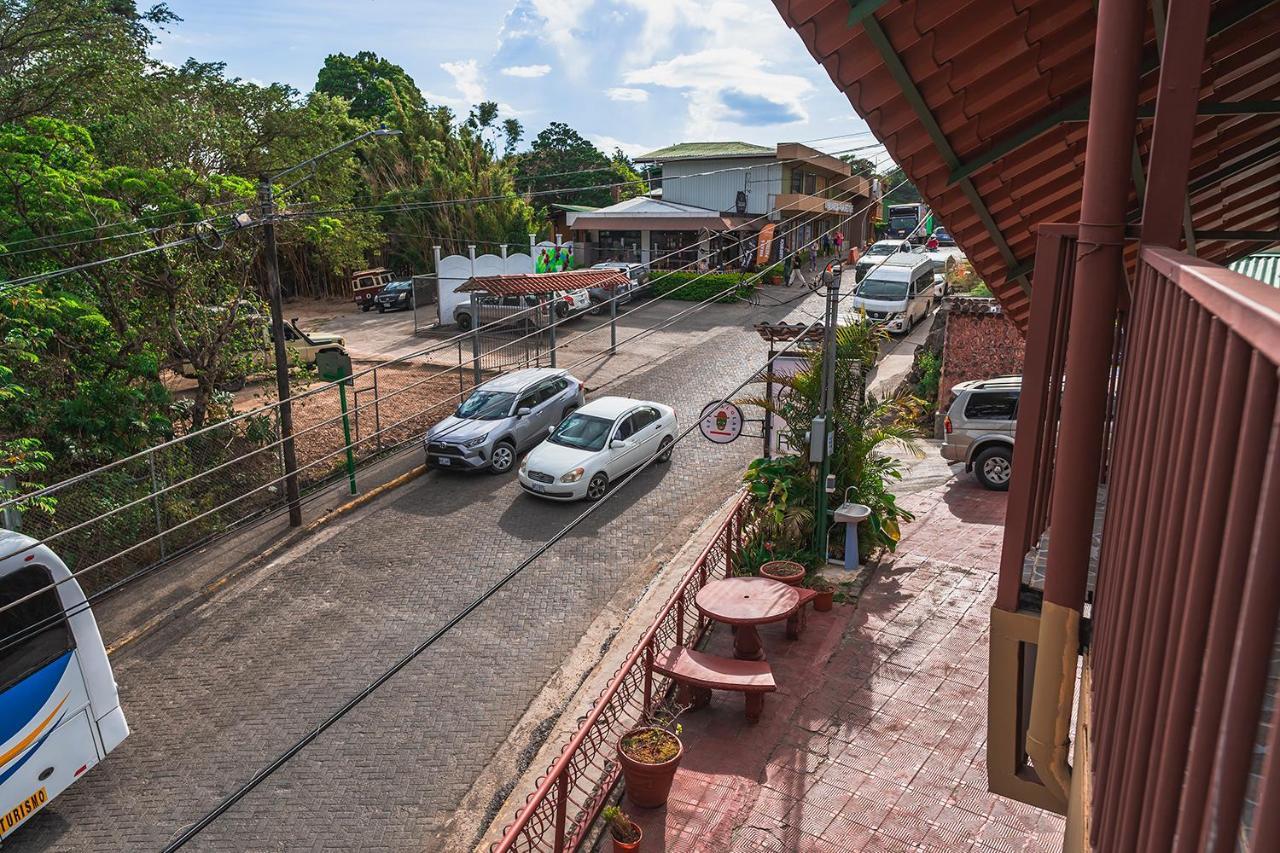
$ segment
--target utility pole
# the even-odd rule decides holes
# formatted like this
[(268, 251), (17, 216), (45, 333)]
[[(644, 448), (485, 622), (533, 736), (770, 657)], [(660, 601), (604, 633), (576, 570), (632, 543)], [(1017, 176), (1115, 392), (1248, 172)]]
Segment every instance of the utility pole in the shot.
[(302, 523), (295, 442), (294, 442), (288, 358), (285, 343), (283, 309), (275, 230), (275, 206), (271, 177), (264, 175), (259, 182), (259, 196), (269, 290), (272, 334), (278, 397), (279, 424), (281, 437), (286, 496), (289, 508), (289, 526), (299, 527)]
[(815, 486), (814, 551), (825, 562), (827, 550), (827, 479), (830, 473), (830, 458), (833, 442), (835, 425), (832, 419), (836, 367), (837, 327), (842, 269), (837, 261), (822, 274), (826, 281), (826, 292), (820, 410), (819, 416), (814, 420), (811, 431), (810, 460), (819, 463)]

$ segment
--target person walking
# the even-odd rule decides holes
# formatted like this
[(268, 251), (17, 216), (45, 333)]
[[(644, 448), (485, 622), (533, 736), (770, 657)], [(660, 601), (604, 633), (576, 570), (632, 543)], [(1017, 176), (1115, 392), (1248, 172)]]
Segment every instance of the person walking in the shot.
[(799, 263), (792, 267), (789, 277), (786, 279), (786, 286), (789, 287), (795, 286), (804, 287), (806, 283)]
[(822, 235), (822, 252), (824, 257), (830, 255), (831, 251), (831, 241), (829, 232)]
[(816, 273), (817, 269), (818, 253), (818, 245), (816, 241), (809, 246), (809, 255), (810, 271)]
[(837, 231), (834, 236), (836, 250), (837, 256), (842, 254), (844, 240), (842, 232)]

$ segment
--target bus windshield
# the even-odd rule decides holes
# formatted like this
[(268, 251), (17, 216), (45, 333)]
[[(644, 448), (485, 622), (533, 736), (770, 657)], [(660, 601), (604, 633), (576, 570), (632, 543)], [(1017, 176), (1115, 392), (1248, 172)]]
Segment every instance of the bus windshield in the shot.
[(884, 301), (900, 301), (905, 300), (907, 292), (907, 283), (887, 281), (871, 278), (863, 281), (858, 288), (857, 294), (861, 299)]

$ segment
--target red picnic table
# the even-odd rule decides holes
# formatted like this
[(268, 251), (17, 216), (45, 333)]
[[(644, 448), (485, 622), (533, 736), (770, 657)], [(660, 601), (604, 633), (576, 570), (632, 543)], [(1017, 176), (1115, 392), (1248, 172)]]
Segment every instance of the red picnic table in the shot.
[(800, 590), (784, 583), (763, 577), (736, 577), (709, 582), (696, 594), (695, 603), (699, 611), (709, 618), (735, 627), (734, 657), (745, 660), (761, 660), (764, 656), (756, 625), (786, 620), (794, 614), (800, 602)]

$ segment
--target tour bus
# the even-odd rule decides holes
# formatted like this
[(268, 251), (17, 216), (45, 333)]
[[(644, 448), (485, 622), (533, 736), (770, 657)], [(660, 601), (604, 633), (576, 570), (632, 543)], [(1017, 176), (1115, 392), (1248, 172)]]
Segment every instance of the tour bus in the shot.
[(853, 301), (853, 309), (864, 313), (869, 321), (883, 324), (891, 332), (906, 332), (927, 315), (930, 309), (934, 293), (934, 264), (927, 256), (914, 253), (897, 253), (886, 258), (857, 285)]
[(0, 842), (118, 746), (129, 733), (101, 636), (83, 591), (66, 566), (49, 548), (26, 536), (0, 528)]

